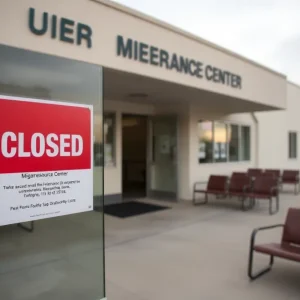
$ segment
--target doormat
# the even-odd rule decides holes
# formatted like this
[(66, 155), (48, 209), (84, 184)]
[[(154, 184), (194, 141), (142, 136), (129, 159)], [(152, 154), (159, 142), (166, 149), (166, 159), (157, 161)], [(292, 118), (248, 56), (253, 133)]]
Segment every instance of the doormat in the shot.
[(124, 202), (124, 203), (108, 205), (104, 207), (104, 213), (113, 216), (121, 218), (126, 218), (153, 212), (169, 209), (170, 207), (163, 206), (145, 203), (135, 201), (131, 201), (129, 202)]

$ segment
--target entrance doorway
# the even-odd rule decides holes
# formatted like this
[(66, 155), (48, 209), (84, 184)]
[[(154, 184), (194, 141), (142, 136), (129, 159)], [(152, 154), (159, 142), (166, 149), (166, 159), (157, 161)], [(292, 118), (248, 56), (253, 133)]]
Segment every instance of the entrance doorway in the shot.
[(152, 146), (151, 153), (150, 178), (149, 195), (150, 197), (165, 200), (177, 201), (178, 199), (177, 161), (177, 120), (176, 116), (171, 116), (166, 115), (162, 116), (156, 116), (152, 118), (151, 126)]
[(123, 199), (132, 199), (145, 198), (147, 195), (147, 136), (148, 132), (147, 128), (148, 120), (147, 116), (132, 115), (124, 114), (122, 117), (122, 169)]

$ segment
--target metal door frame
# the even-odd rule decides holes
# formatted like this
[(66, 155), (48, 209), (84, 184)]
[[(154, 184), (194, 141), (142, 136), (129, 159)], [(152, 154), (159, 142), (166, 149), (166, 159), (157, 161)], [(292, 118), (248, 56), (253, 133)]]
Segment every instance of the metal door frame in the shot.
[(150, 116), (149, 115), (148, 121), (148, 125), (147, 154), (147, 184), (146, 182), (147, 190), (147, 198), (157, 198), (158, 200), (171, 201), (173, 200), (167, 198), (161, 197), (156, 197), (152, 195), (153, 191), (151, 188), (151, 171), (153, 163), (152, 159), (153, 157), (153, 123), (156, 118), (167, 118), (174, 119), (175, 123), (175, 127), (176, 134), (175, 132), (176, 142), (176, 156), (174, 161), (176, 165), (175, 170), (175, 180), (176, 188), (173, 202), (179, 202), (179, 184), (180, 186), (179, 177), (179, 166), (178, 162), (179, 152), (180, 151), (179, 146), (179, 120), (178, 115), (174, 114), (159, 114)]

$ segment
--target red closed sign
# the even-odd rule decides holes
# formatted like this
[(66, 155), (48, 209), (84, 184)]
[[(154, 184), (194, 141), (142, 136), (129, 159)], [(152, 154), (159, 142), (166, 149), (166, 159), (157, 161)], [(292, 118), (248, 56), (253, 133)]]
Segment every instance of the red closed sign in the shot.
[(92, 111), (91, 107), (58, 103), (7, 97), (0, 97), (0, 174), (73, 170), (91, 169), (92, 165)]

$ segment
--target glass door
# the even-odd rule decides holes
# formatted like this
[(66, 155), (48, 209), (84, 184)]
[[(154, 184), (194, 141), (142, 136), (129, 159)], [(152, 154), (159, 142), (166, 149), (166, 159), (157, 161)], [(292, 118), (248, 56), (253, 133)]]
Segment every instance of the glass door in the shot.
[(103, 188), (103, 130), (102, 67), (68, 59), (0, 45), (0, 157), (0, 300), (86, 300), (105, 299)]
[(175, 201), (177, 200), (177, 191), (178, 187), (177, 180), (177, 120), (176, 116), (155, 116), (150, 121), (150, 136), (149, 167), (149, 178), (148, 193), (150, 197)]

